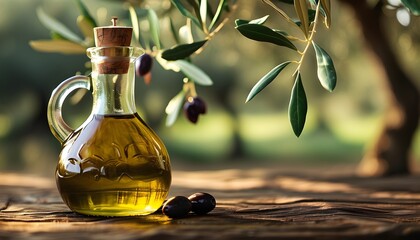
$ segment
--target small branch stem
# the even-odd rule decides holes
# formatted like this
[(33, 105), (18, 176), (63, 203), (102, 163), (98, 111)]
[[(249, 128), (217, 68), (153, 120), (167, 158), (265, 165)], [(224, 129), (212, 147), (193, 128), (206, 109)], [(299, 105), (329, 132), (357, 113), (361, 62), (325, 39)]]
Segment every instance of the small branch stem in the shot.
[(183, 80), (184, 84), (183, 88), (186, 93), (186, 96), (189, 97), (195, 97), (197, 96), (197, 92), (196, 90), (194, 81), (190, 81), (188, 78), (184, 78)]
[(277, 11), (284, 19), (290, 23), (291, 23), (295, 24), (294, 23), (288, 15), (282, 10), (275, 5), (272, 1), (268, 0), (261, 0), (265, 3)]
[[(230, 15), (234, 13), (237, 8), (237, 3), (236, 3), (232, 5), (232, 9), (229, 13), (223, 20), (215, 29), (206, 36), (206, 40), (208, 40), (207, 42), (213, 38), (225, 25), (229, 20), (230, 19)], [(207, 43), (205, 43), (201, 48), (197, 50), (194, 54), (197, 55), (201, 53), (207, 45)]]
[(310, 45), (311, 45), (316, 32), (316, 28), (318, 24), (318, 21), (320, 9), (320, 2), (322, 1), (318, 1), (315, 14), (314, 23), (310, 32), (312, 32), (311, 33), (307, 39), (306, 41), (306, 45), (303, 51), (301, 52), (297, 51), (301, 54), (301, 57), (299, 61), (297, 63), (298, 65), (295, 71), (292, 76), (294, 76), (299, 72), (302, 65), (304, 59), (306, 55), (307, 50), (308, 50)]
[(296, 23), (282, 10), (278, 7), (270, 0), (262, 0), (263, 2), (271, 7), (275, 10), (289, 23), (296, 27), (301, 31), (300, 27), (296, 25)]

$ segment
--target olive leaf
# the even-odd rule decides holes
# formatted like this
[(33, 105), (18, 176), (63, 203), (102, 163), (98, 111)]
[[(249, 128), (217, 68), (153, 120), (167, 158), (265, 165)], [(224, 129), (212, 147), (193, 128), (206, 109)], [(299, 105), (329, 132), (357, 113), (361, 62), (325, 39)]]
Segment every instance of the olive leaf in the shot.
[(208, 40), (202, 40), (204, 41), (194, 42), (190, 44), (185, 44), (177, 45), (170, 49), (166, 50), (162, 52), (162, 58), (163, 58), (169, 61), (174, 60), (183, 59), (190, 56), (192, 54), (202, 47), (207, 41)]
[(288, 112), (291, 125), (294, 132), (297, 137), (299, 137), (303, 130), (306, 121), (307, 107), (307, 100), (304, 88), (302, 82), (300, 72), (298, 72), (295, 81), (294, 85), (292, 89), (291, 95)]
[(265, 26), (257, 24), (243, 24), (236, 27), (236, 29), (244, 36), (253, 40), (264, 42), (268, 42), (281, 46), (287, 47), (294, 50), (297, 50), (293, 43), (284, 36), (269, 28)]
[(97, 27), (97, 23), (96, 22), (92, 16), (89, 12), (87, 8), (84, 3), (80, 0), (77, 0), (77, 2), (79, 9), (82, 14), (86, 19), (93, 27)]
[(170, 18), (169, 17), (170, 28), (172, 35), (176, 43), (179, 44), (180, 42), (179, 35), (178, 37), (177, 31), (174, 24), (172, 19)]
[(171, 0), (171, 1), (175, 7), (179, 10), (180, 13), (186, 17), (191, 19), (194, 24), (195, 24), (201, 29), (202, 26), (201, 25), (197, 18), (189, 11), (187, 10), (181, 2), (180, 0)]
[[(309, 2), (312, 8), (315, 9), (316, 9), (317, 5), (319, 0), (309, 0)], [(324, 9), (323, 8), (321, 4), (320, 8), (320, 12), (323, 17), (326, 18), (326, 14)], [(325, 23), (326, 24), (327, 24), (326, 20)], [(327, 27), (328, 29), (329, 24)]]
[(209, 26), (209, 30), (211, 30), (217, 22), (219, 19), (223, 11), (224, 7), (226, 3), (226, 0), (220, 0), (215, 14), (214, 15), (211, 22)]
[(159, 50), (161, 48), (159, 34), (160, 36), (159, 29), (159, 20), (156, 13), (153, 9), (148, 9), (148, 18), (151, 36), (154, 43)]
[(287, 61), (287, 62), (282, 63), (277, 66), (271, 70), (258, 81), (251, 90), (247, 97), (246, 102), (248, 102), (251, 100), (261, 91), (273, 81), (278, 75), (290, 62), (291, 61)]
[(323, 10), (325, 14), (325, 25), (328, 29), (330, 27), (331, 23), (331, 5), (330, 0), (319, 0), (321, 1), (321, 5)]
[(200, 85), (207, 86), (212, 85), (213, 83), (210, 77), (202, 70), (193, 64), (185, 60), (168, 61), (163, 58), (161, 53), (157, 54), (155, 58), (160, 65), (165, 69), (167, 70), (171, 70), (175, 72), (181, 72), (187, 77), (191, 80)]
[(407, 8), (408, 8), (413, 15), (418, 16), (420, 15), (420, 0), (401, 0), (402, 4)]
[(336, 81), (337, 79), (336, 73), (333, 62), (331, 58), (326, 51), (319, 46), (314, 42), (312, 42), (313, 46), (315, 50), (317, 62), (317, 72), (318, 78), (322, 86), (327, 90), (331, 92), (333, 91), (336, 85)]
[(205, 86), (209, 86), (213, 84), (213, 83), (210, 77), (203, 71), (199, 68), (193, 64), (187, 61), (183, 60), (177, 60), (169, 63), (171, 63), (172, 64), (171, 68), (175, 69), (174, 66), (179, 68), (179, 69), (184, 75), (197, 84)]
[(175, 122), (182, 107), (185, 99), (186, 92), (183, 90), (182, 90), (173, 98), (171, 99), (166, 108), (165, 111), (167, 115), (166, 122), (166, 126), (172, 126)]
[(204, 26), (206, 25), (207, 13), (207, 7), (208, 5), (207, 0), (201, 0), (200, 3), (200, 16), (202, 23), (203, 27)]
[(270, 15), (266, 15), (266, 16), (256, 19), (249, 21), (250, 24), (264, 24), (268, 18), (269, 16)]
[(72, 42), (67, 40), (60, 39), (56, 39), (54, 40), (42, 40), (30, 41), (29, 43), (32, 48), (39, 51), (46, 52), (55, 52), (66, 54), (81, 54), (86, 53), (86, 48), (83, 46), (77, 43)]
[(300, 27), (302, 30), (305, 36), (308, 37), (309, 35), (309, 22), (310, 24), (308, 13), (308, 9), (306, 0), (295, 0), (294, 2), (295, 10), (301, 22)]
[(54, 32), (55, 32), (67, 40), (73, 42), (82, 44), (84, 42), (83, 41), (78, 35), (74, 33), (70, 30), (63, 24), (55, 19), (46, 14), (42, 9), (43, 8), (38, 8), (37, 11), (37, 15), (42, 24), (48, 29)]
[(235, 25), (238, 26), (245, 24), (264, 24), (268, 18), (270, 16), (268, 15), (265, 16), (257, 19), (251, 20), (236, 19), (235, 21)]
[[(308, 13), (309, 25), (315, 20), (316, 12), (316, 11), (312, 9), (308, 9)], [(301, 21), (299, 20), (295, 20), (294, 23), (300, 27), (301, 25)]]
[(138, 20), (138, 16), (134, 7), (133, 6), (129, 6), (129, 12), (132, 25), (133, 29), (133, 33), (135, 38), (139, 43), (140, 41), (140, 25)]
[(316, 8), (317, 4), (319, 0), (309, 0), (309, 2), (312, 8)]
[(237, 27), (244, 24), (248, 24), (250, 21), (251, 20), (236, 19), (235, 22), (235, 26)]
[(293, 36), (288, 34), (288, 33), (282, 30), (273, 29), (273, 31), (275, 31), (277, 33), (282, 35), (291, 41), (299, 40), (299, 38)]

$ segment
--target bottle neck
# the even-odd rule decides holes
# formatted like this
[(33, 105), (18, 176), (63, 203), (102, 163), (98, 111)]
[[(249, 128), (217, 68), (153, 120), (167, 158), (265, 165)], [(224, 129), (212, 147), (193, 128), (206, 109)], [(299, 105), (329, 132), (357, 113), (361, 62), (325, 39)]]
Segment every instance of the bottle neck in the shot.
[(138, 56), (143, 52), (140, 48), (120, 46), (115, 46), (111, 47), (94, 47), (87, 49), (87, 54), (90, 59), (91, 57), (92, 69), (93, 107), (92, 114), (109, 115), (126, 115), (136, 113), (136, 109), (134, 95), (134, 82), (135, 78), (134, 71), (134, 63)]
[(133, 114), (136, 112), (136, 108), (134, 94), (134, 79), (135, 81), (133, 65), (131, 62), (128, 72), (125, 74), (104, 74), (98, 72), (95, 65), (93, 62), (92, 75), (93, 101), (93, 108), (92, 113), (102, 115), (124, 115)]

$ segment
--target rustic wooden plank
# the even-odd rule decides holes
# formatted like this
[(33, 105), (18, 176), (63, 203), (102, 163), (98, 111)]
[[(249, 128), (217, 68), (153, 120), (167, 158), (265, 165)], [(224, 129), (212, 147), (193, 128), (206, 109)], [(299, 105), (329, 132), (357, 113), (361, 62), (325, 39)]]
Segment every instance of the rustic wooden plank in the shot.
[(326, 169), (316, 169), (312, 171), (300, 171), (275, 167), (259, 168), (251, 168), (204, 171), (174, 171), (173, 185), (170, 195), (188, 195), (197, 191), (208, 191), (216, 197), (218, 204), (215, 210), (206, 216), (198, 216), (191, 214), (186, 218), (172, 220), (159, 213), (140, 217), (110, 218), (84, 216), (71, 212), (62, 202), (54, 185), (54, 180), (30, 177), (26, 175), (14, 174), (0, 174), (0, 239), (56, 239), (60, 238), (95, 239), (272, 239), (367, 239), (417, 239), (420, 235), (420, 176), (368, 179), (359, 178), (349, 175), (325, 173)]

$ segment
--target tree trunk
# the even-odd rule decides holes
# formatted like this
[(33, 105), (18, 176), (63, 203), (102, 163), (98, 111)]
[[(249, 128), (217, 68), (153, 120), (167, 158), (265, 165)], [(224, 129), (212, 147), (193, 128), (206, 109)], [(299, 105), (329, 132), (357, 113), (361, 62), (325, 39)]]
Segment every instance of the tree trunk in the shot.
[(359, 166), (359, 174), (366, 176), (384, 176), (400, 174), (408, 174), (410, 171), (410, 150), (417, 127), (419, 116), (419, 93), (415, 85), (403, 70), (396, 56), (393, 52), (381, 21), (383, 14), (381, 1), (376, 7), (371, 7), (366, 0), (340, 0), (352, 9), (356, 18), (360, 25), (366, 44), (373, 56), (375, 61), (381, 72), (383, 80), (388, 90), (388, 108), (385, 116), (383, 128), (377, 140), (366, 153)]

